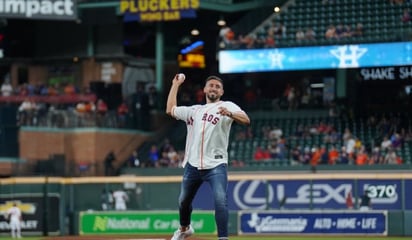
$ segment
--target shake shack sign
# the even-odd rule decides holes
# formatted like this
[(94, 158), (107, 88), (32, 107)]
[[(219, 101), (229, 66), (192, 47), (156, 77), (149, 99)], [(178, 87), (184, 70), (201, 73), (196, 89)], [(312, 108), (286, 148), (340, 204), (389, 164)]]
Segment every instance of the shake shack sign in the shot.
[(370, 68), (366, 68), (360, 69), (360, 75), (362, 79), (367, 81), (370, 80), (412, 80), (412, 66), (402, 66), (400, 67), (392, 67)]
[(0, 18), (14, 18), (37, 19), (64, 20), (75, 20), (77, 17), (77, 7), (76, 0), (0, 0)]

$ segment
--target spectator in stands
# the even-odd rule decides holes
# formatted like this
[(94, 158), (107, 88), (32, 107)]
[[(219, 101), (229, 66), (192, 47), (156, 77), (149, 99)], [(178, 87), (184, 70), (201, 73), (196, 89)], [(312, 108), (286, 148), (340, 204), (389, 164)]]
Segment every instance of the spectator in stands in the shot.
[(355, 142), (355, 147), (354, 145), (355, 152), (360, 151), (358, 150), (362, 150), (361, 149), (363, 146), (364, 148), (363, 143), (360, 138), (356, 137), (354, 138)]
[(369, 161), (367, 152), (366, 151), (365, 147), (363, 147), (357, 152), (356, 157), (356, 165), (367, 165)]
[(403, 13), (401, 17), (401, 21), (405, 23), (410, 22), (411, 20), (411, 16), (410, 12), (408, 8), (405, 8), (403, 11)]
[(398, 5), (402, 5), (404, 2), (404, 0), (389, 0), (389, 1), (392, 5), (396, 5), (394, 4)]
[(48, 92), (49, 96), (57, 96), (61, 93), (59, 93), (59, 88), (58, 84), (53, 85), (55, 86), (51, 85), (50, 85), (47, 92)]
[(274, 126), (272, 130), (270, 131), (269, 135), (269, 139), (272, 140), (276, 140), (281, 138), (283, 134), (283, 132), (281, 128), (277, 126)]
[(317, 166), (321, 161), (322, 152), (321, 148), (317, 147), (313, 147), (311, 151), (312, 151), (312, 155), (310, 161), (311, 168), (312, 172), (316, 172), (316, 168)]
[(18, 109), (18, 115), (19, 113), (18, 119), (19, 125), (31, 125), (33, 124), (33, 120), (35, 116), (37, 109), (37, 104), (30, 98), (26, 98), (20, 105)]
[(336, 32), (336, 27), (334, 25), (330, 25), (327, 29), (325, 33), (325, 38), (328, 39), (334, 39), (338, 38), (338, 36)]
[(383, 140), (382, 141), (380, 146), (382, 150), (386, 150), (392, 147), (392, 143), (390, 139), (389, 140), (388, 136), (384, 136)]
[(395, 150), (391, 147), (386, 151), (385, 157), (384, 155), (384, 160), (383, 164), (398, 164), (398, 157)]
[(320, 160), (320, 164), (328, 164), (329, 162), (329, 152), (325, 145), (322, 145), (320, 149), (321, 155)]
[(179, 166), (180, 161), (179, 157), (180, 157), (174, 146), (171, 146), (168, 151), (167, 153), (170, 160), (169, 166), (172, 167), (179, 167), (180, 165)]
[(328, 133), (324, 135), (324, 142), (327, 143), (336, 144), (339, 140), (341, 137), (339, 132), (333, 127), (332, 127), (331, 131)]
[(338, 162), (339, 156), (339, 152), (335, 146), (333, 144), (330, 150), (329, 149), (328, 160), (328, 164), (330, 165), (334, 165)]
[(346, 151), (348, 155), (350, 165), (351, 164), (353, 164), (355, 156), (355, 153), (356, 141), (355, 137), (351, 136), (348, 140), (345, 145)]
[(104, 126), (104, 120), (108, 111), (108, 107), (104, 100), (102, 99), (98, 99), (97, 102), (96, 107), (96, 111), (97, 115), (96, 116), (97, 126)]
[(288, 106), (288, 110), (293, 110), (297, 108), (297, 93), (295, 87), (291, 87), (288, 92), (287, 96)]
[(239, 160), (234, 159), (234, 161), (233, 159), (230, 163), (232, 167), (244, 167), (244, 162)]
[(5, 78), (5, 79), (2, 85), (1, 86), (1, 92), (2, 96), (7, 97), (12, 95), (13, 93), (13, 88), (11, 84), (10, 85), (10, 80)]
[(350, 162), (349, 154), (348, 154), (345, 146), (342, 146), (340, 151), (339, 158), (339, 164), (349, 164)]
[(39, 94), (42, 96), (48, 96), (48, 88), (47, 84), (41, 84), (39, 87)]
[(268, 36), (270, 35), (266, 36), (264, 44), (264, 48), (275, 48), (276, 46), (276, 42), (274, 36)]
[(353, 33), (351, 28), (350, 25), (344, 25), (343, 27), (343, 31), (341, 35), (342, 38), (345, 38), (352, 37)]
[(342, 136), (343, 143), (346, 144), (348, 140), (352, 137), (352, 133), (349, 128), (346, 127), (344, 130), (344, 132)]
[(296, 147), (295, 145), (291, 151), (291, 157), (294, 162), (298, 164), (304, 164), (302, 150), (300, 145), (296, 145)]
[(134, 150), (128, 160), (128, 166), (133, 168), (136, 167), (140, 167), (140, 164), (141, 162), (138, 155), (138, 151), (136, 150)]
[(158, 167), (159, 153), (158, 147), (156, 145), (152, 145), (149, 152), (149, 159), (148, 166), (151, 167)]
[(335, 31), (336, 38), (343, 38), (344, 36), (345, 28), (344, 30), (343, 24), (340, 23), (336, 26)]
[(276, 142), (276, 146), (277, 158), (280, 160), (284, 160), (286, 158), (287, 154), (286, 139), (284, 137), (280, 137)]
[(297, 41), (303, 41), (305, 38), (305, 34), (303, 30), (302, 29), (298, 29), (295, 35), (296, 42)]
[(274, 25), (273, 23), (273, 28), (270, 30), (274, 32), (275, 37), (282, 38), (286, 36), (286, 26), (284, 24), (280, 23), (275, 23)]
[(113, 150), (111, 150), (106, 156), (104, 160), (105, 170), (105, 176), (111, 176), (115, 175), (115, 169), (113, 164), (116, 160), (116, 157)]
[(27, 96), (32, 96), (36, 95), (36, 88), (33, 84), (29, 83), (27, 83), (26, 86), (27, 92)]
[(126, 127), (127, 118), (128, 112), (129, 112), (128, 107), (125, 101), (123, 101), (117, 108), (117, 114), (118, 126), (121, 128)]
[(168, 155), (168, 152), (167, 151), (163, 151), (162, 153), (161, 151), (161, 156), (158, 161), (158, 165), (156, 166), (160, 167), (164, 167), (163, 168), (171, 166), (170, 165), (171, 161)]
[(107, 113), (108, 109), (108, 107), (106, 103), (103, 99), (98, 99), (96, 109), (98, 114), (103, 115), (103, 116)]
[(312, 157), (312, 153), (310, 147), (306, 146), (304, 149), (303, 156), (303, 162), (301, 163), (305, 164), (309, 164)]
[(161, 144), (160, 147), (159, 151), (162, 152), (169, 152), (170, 149), (174, 148), (169, 138), (165, 138)]
[(255, 48), (256, 43), (257, 39), (256, 35), (254, 34), (249, 34), (245, 36), (241, 36), (239, 40), (240, 41), (242, 46), (244, 46), (244, 48), (249, 49)]
[(270, 157), (270, 159), (276, 159), (278, 158), (278, 154), (279, 150), (278, 151), (277, 141), (275, 140), (273, 140), (269, 142), (267, 149), (269, 153)]
[(303, 37), (307, 40), (312, 41), (316, 39), (316, 33), (313, 28), (307, 28), (305, 32), (305, 37)]
[(67, 83), (64, 87), (63, 91), (65, 95), (73, 95), (77, 93), (76, 89), (74, 85), (75, 84), (69, 83)]
[(268, 150), (261, 147), (262, 146), (257, 146), (254, 153), (254, 160), (257, 161), (262, 161), (269, 160), (271, 158)]
[(378, 164), (382, 163), (383, 161), (383, 156), (382, 156), (380, 148), (376, 146), (376, 147), (373, 148), (371, 155), (369, 159), (369, 165)]
[(396, 132), (394, 132), (391, 137), (390, 139), (391, 143), (391, 146), (396, 149), (397, 149), (401, 148), (403, 144), (403, 140), (400, 134)]
[(219, 44), (222, 48), (226, 48), (230, 49), (232, 47), (234, 38), (235, 38), (235, 34), (232, 29), (228, 26), (224, 26), (220, 29), (219, 34), (219, 38), (220, 44)]

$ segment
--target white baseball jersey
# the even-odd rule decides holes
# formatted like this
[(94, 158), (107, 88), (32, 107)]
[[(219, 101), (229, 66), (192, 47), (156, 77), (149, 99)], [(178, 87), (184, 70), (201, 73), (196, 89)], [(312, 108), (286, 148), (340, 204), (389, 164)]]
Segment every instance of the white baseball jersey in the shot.
[(118, 191), (113, 192), (113, 196), (115, 204), (115, 210), (125, 210), (127, 209), (126, 205), (126, 201), (128, 201), (128, 197), (127, 193), (121, 190), (116, 190)]
[(232, 102), (228, 101), (220, 101), (215, 103), (209, 103), (204, 105), (182, 106), (175, 107), (172, 111), (175, 118), (181, 120), (186, 121), (187, 131), (185, 157), (183, 162), (183, 166), (188, 162), (193, 166), (199, 169), (211, 169), (222, 163), (228, 163), (228, 154), (227, 150), (231, 126), (234, 120), (227, 116), (223, 116), (218, 113), (218, 107), (226, 107), (231, 113), (243, 112), (239, 106)]
[(14, 206), (9, 209), (8, 208), (7, 214), (9, 218), (10, 222), (10, 225), (11, 229), (16, 229), (20, 228), (20, 222), (22, 215), (21, 211), (18, 207)]

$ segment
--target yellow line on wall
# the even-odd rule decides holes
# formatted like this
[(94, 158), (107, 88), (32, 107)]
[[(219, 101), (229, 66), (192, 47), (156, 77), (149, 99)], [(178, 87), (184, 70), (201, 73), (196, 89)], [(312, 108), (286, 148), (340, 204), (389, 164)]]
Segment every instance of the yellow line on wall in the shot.
[[(2, 179), (0, 179), (0, 184), (8, 185), (13, 184), (42, 184), (46, 183), (59, 184), (83, 184), (106, 183), (123, 183), (127, 182), (134, 183), (173, 183), (180, 182), (183, 176), (136, 176), (126, 175), (128, 176), (104, 177), (80, 177), (74, 178), (52, 177), (17, 177)], [(236, 174), (229, 175), (229, 181), (254, 180), (314, 180), (337, 179), (412, 179), (412, 173), (364, 173), (366, 172), (358, 173), (319, 173), (313, 174), (291, 173), (286, 174), (282, 173), (272, 172), (274, 173)]]

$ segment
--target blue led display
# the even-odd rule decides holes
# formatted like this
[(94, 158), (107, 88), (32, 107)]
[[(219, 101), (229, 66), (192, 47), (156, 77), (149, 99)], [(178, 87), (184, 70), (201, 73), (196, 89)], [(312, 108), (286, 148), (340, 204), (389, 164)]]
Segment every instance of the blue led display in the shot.
[(355, 68), (368, 67), (412, 65), (412, 42), (398, 42), (396, 43), (386, 43), (364, 44), (325, 46), (288, 48), (260, 49), (238, 50), (225, 50), (219, 52), (219, 72), (223, 74), (228, 73), (258, 72), (294, 70), (322, 69)]

